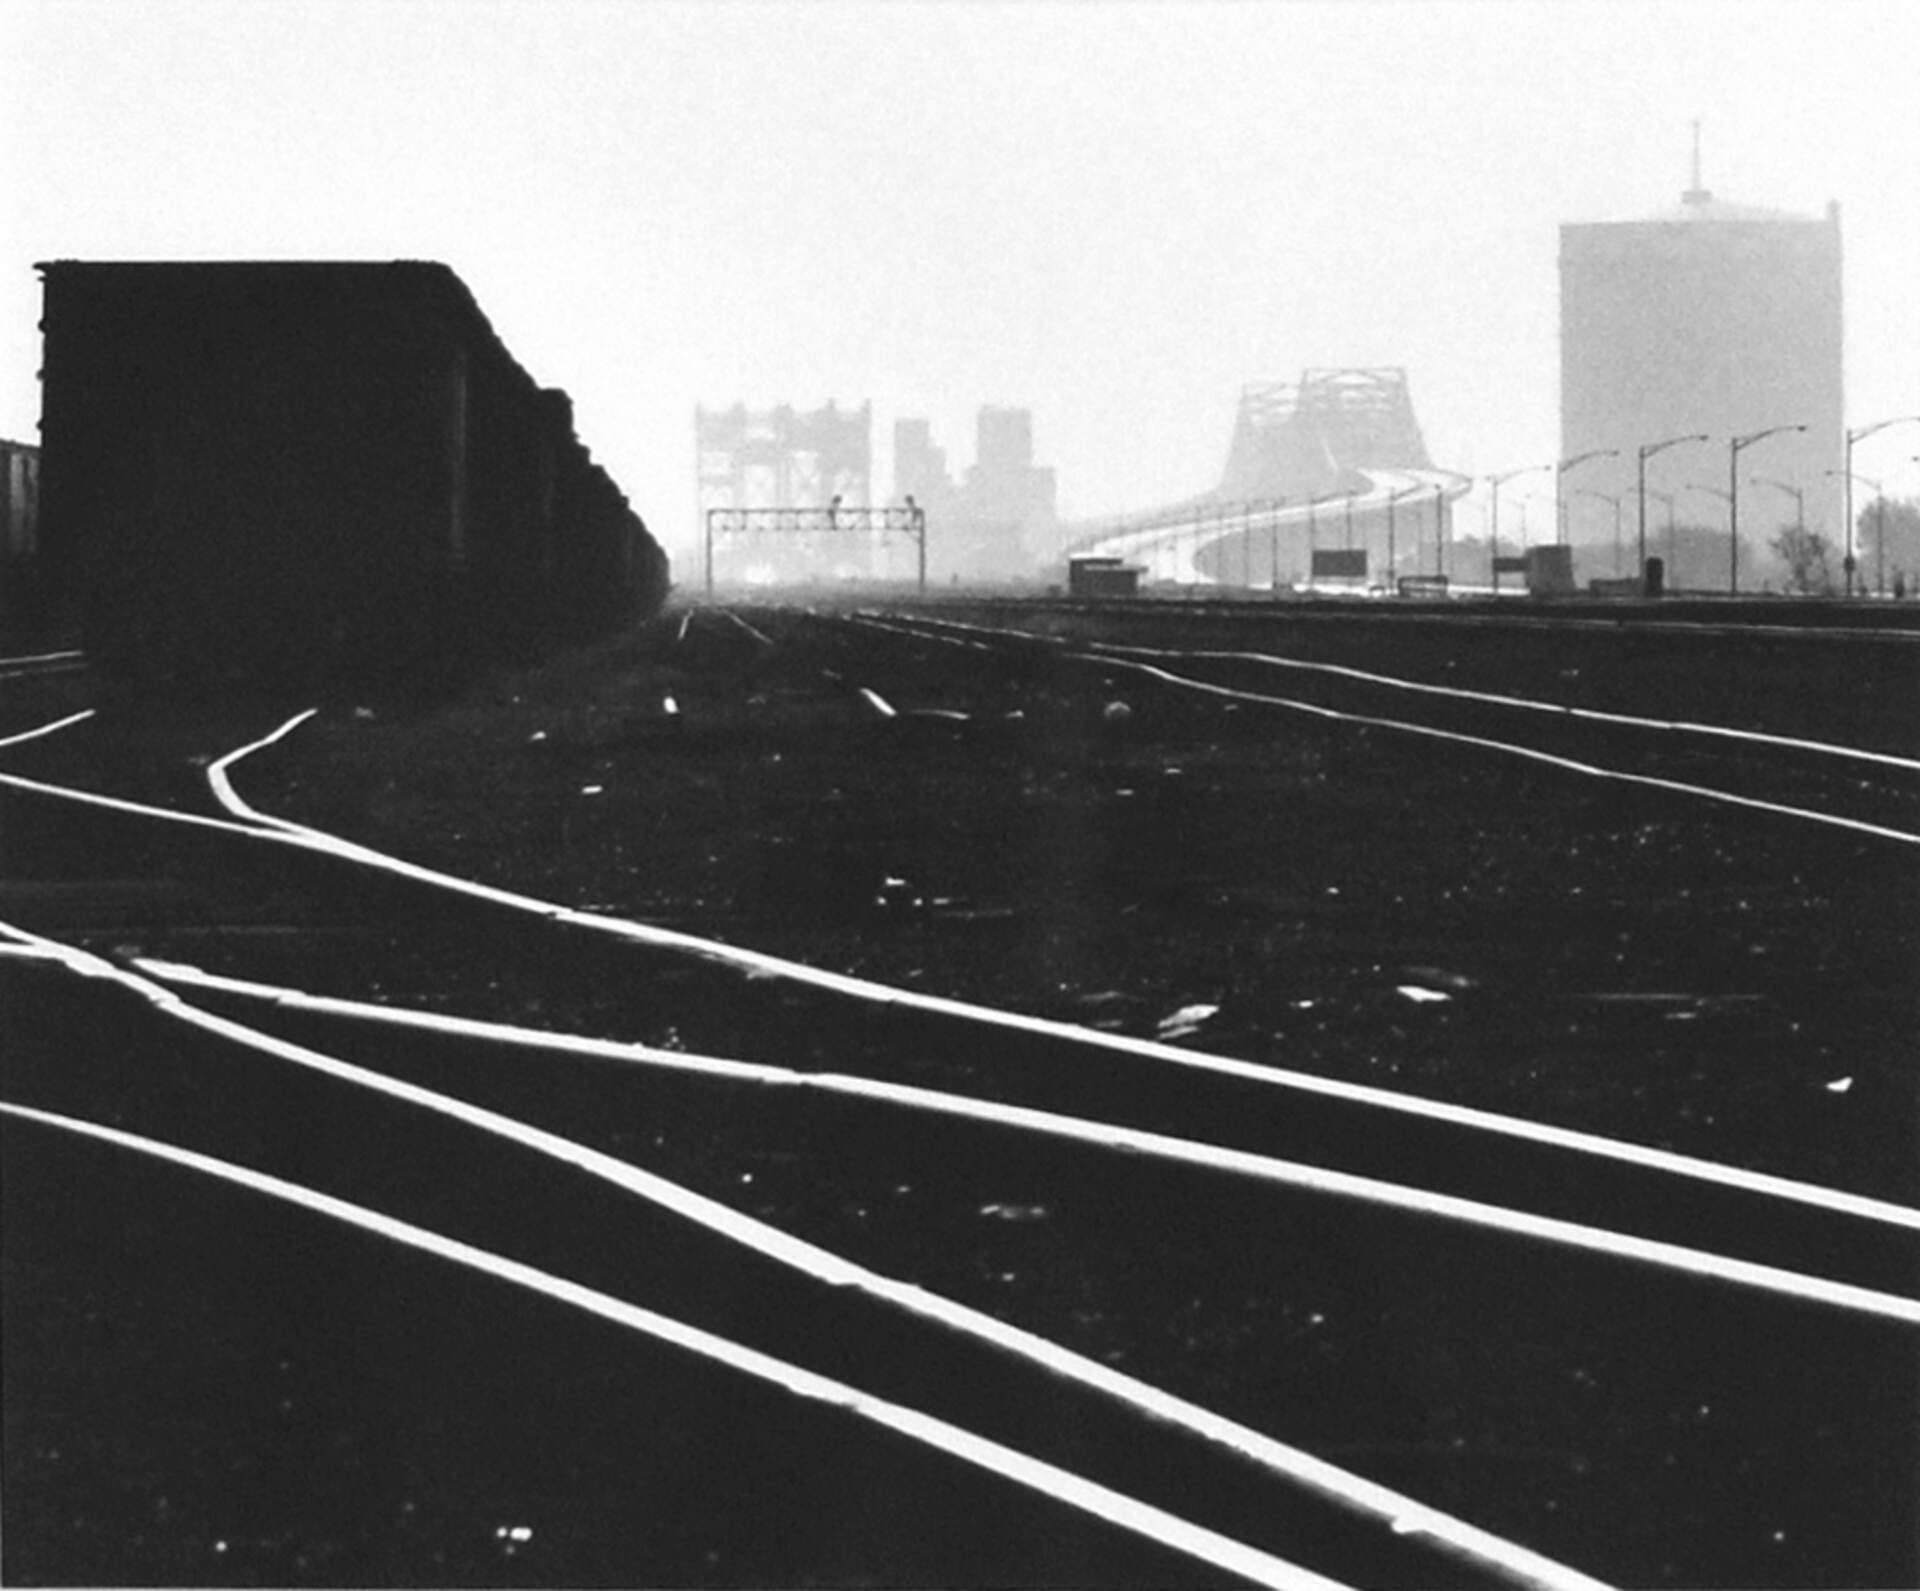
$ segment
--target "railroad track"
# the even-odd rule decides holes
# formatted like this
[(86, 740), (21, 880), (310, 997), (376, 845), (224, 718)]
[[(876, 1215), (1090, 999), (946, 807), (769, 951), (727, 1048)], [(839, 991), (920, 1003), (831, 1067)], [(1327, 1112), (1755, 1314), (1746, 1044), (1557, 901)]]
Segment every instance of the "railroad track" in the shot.
[[(1912, 1409), (1891, 1398), (1920, 1316), (1914, 1212), (1894, 1203), (1721, 1168), (1400, 1096), (925, 996), (449, 879), (255, 812), (234, 791), (241, 755), (209, 762), (228, 819), (159, 810), (10, 775), (0, 785), (7, 823), (122, 880), (144, 864), (205, 892), (208, 960), (283, 977), (224, 977), (128, 954), (111, 965), (58, 943), (59, 902), (14, 925), (3, 969), (34, 1024), (6, 1077), (14, 1133), (84, 1140), (318, 1214), (492, 1275), (611, 1317), (651, 1309), (800, 1389), (808, 1374), (975, 1443), (975, 1466), (1034, 1465), (1021, 1485), (1140, 1544), (1151, 1580), (1177, 1559), (1265, 1583), (1578, 1584), (1548, 1553), (1559, 1539), (1599, 1548), (1570, 1518), (1691, 1487), (1733, 1539), (1704, 1545), (1738, 1577), (1839, 1550), (1882, 1564), (1904, 1552), (1894, 1469), (1857, 1457), (1911, 1447)], [(511, 982), (535, 1005), (545, 984), (583, 978), (631, 989), (634, 1025), (672, 1002), (706, 1054), (457, 1018), (463, 990)], [(313, 997), (297, 984), (365, 992), (437, 943), (447, 964), (436, 1011)], [(1692, 1342), (1729, 1343), (1656, 1396), (1643, 1384), (1682, 1317)], [(1892, 1521), (1866, 1533), (1827, 1499), (1791, 1505), (1795, 1485), (1842, 1477)], [(277, 933), (222, 934), (218, 902), (260, 897), (268, 880)], [(1469, 1505), (1444, 1513), (1363, 1473), (1420, 1480)], [(1571, 1469), (1476, 1455), (1531, 1452), (1545, 1421), (1546, 1451), (1581, 1455)], [(1652, 1405), (1637, 1431), (1608, 1430), (1609, 1398)], [(1844, 1381), (1792, 1377), (1822, 1358), (1851, 1367)], [(1767, 1461), (1729, 1475), (1732, 1454), (1757, 1443)], [(1452, 1364), (1425, 1387), (1409, 1365)]]
[(0, 657), (0, 682), (50, 674), (77, 673), (86, 667), (85, 654), (77, 649), (63, 649), (34, 654), (14, 655)]
[(1533, 696), (1475, 690), (1264, 651), (1132, 646), (1096, 641), (1080, 646), (1015, 628), (996, 629), (940, 619), (867, 616), (849, 621), (899, 637), (953, 646), (1023, 650), (1042, 647), (1081, 667), (1128, 676), (1162, 689), (1416, 738), (1430, 749), (1509, 756), (1580, 779), (1603, 780), (1731, 805), (1794, 822), (1822, 824), (1900, 845), (1920, 845), (1920, 756), (1830, 741), (1595, 709)]

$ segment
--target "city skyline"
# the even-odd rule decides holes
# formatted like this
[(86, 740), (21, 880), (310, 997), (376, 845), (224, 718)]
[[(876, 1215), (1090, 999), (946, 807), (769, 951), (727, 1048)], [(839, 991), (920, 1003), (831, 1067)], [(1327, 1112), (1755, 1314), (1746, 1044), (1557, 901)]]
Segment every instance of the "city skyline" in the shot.
[[(1546, 4), (1467, 0), (1350, 5), (675, 5), (183, 0), (0, 0), (10, 175), (0, 287), (0, 434), (33, 440), (39, 258), (433, 258), (463, 275), (537, 378), (575, 395), (581, 434), (669, 545), (684, 552), (695, 531), (689, 414), (697, 405), (874, 404), (883, 482), (894, 417), (925, 416), (956, 453), (981, 405), (1027, 408), (1068, 517), (1152, 508), (1218, 481), (1242, 387), (1316, 366), (1403, 366), (1436, 463), (1477, 475), (1552, 461), (1559, 446), (1556, 239), (1562, 223), (1646, 218), (1672, 206), (1688, 181), (1692, 121), (1704, 124), (1704, 184), (1726, 199), (1814, 215), (1839, 202), (1845, 235), (1848, 424), (1919, 412), (1920, 132), (1903, 80), (1920, 28), (1908, 6)], [(1888, 432), (1854, 466), (1899, 491), (1920, 489), (1912, 448)]]

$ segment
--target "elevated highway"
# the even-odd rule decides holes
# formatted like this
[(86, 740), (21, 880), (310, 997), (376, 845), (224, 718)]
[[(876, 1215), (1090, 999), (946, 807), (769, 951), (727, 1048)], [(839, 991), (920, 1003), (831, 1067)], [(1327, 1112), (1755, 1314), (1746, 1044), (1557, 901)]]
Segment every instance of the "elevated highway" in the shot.
[(1338, 548), (1366, 554), (1364, 582), (1391, 585), (1397, 577), (1447, 573), (1452, 504), (1471, 490), (1471, 478), (1451, 471), (1422, 467), (1353, 470), (1353, 484), (1344, 489), (1291, 499), (1282, 497), (1240, 500), (1206, 496), (1145, 515), (1084, 528), (1072, 541), (1073, 556), (1117, 557), (1142, 570), (1142, 583), (1205, 586), (1305, 585), (1313, 580), (1313, 553)]
[(1140, 569), (1145, 585), (1281, 588), (1313, 582), (1315, 554), (1337, 549), (1354, 555), (1321, 572), (1345, 585), (1393, 584), (1397, 578), (1447, 572), (1451, 504), (1470, 491), (1471, 478), (1432, 465), (1413, 411), (1405, 371), (1397, 369), (1308, 369), (1295, 382), (1254, 384), (1244, 388), (1225, 466), (1216, 489), (1148, 512), (1065, 527), (1069, 556), (1116, 557)]

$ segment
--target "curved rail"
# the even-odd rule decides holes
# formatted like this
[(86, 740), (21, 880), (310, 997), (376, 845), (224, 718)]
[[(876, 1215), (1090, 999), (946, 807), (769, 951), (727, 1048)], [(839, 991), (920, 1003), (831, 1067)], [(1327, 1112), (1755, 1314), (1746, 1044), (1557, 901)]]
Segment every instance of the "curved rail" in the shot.
[[(0, 1100), (0, 1114), (114, 1145), (288, 1204), (524, 1289), (771, 1384), (794, 1396), (820, 1401), (988, 1471), (1189, 1558), (1278, 1591), (1340, 1591), (1340, 1583), (952, 1423), (866, 1392), (727, 1338), (533, 1266), (289, 1180), (123, 1129)], [(1553, 1583), (1570, 1586), (1594, 1583), (1569, 1576)]]
[(35, 654), (0, 657), (0, 678), (78, 671), (86, 666), (85, 652), (75, 649)]
[(1545, 1558), (1030, 1333), (926, 1290), (877, 1273), (601, 1151), (498, 1112), (288, 1042), (195, 1006), (162, 985), (47, 938), (0, 925), (2, 931), (39, 956), (51, 957), (84, 975), (115, 982), (138, 993), (165, 1016), (263, 1054), (444, 1116), (573, 1167), (786, 1266), (986, 1341), (1135, 1409), (1228, 1448), (1272, 1473), (1372, 1520), (1397, 1535), (1418, 1534), (1483, 1571), (1527, 1586), (1588, 1587), (1595, 1582)]
[(1906, 1230), (1920, 1231), (1920, 1209), (1575, 1130), (1371, 1086), (1261, 1064), (902, 988), (653, 925), (569, 908), (428, 868), (255, 809), (234, 792), (227, 772), (238, 760), (278, 741), (312, 716), (311, 710), (210, 764), (207, 772), (225, 805), (245, 822), (204, 817), (0, 773), (1, 787), (234, 836), (258, 843), (289, 843), (304, 851), (354, 862), (455, 895), (661, 949), (677, 951), (757, 977), (770, 977), (875, 1004), (960, 1019), (1270, 1087), (1285, 1089), (1725, 1187)]
[(64, 717), (0, 739), (0, 748), (15, 746), (57, 733), (95, 716), (95, 709), (85, 709)]
[[(1779, 803), (1698, 784), (1604, 766), (1543, 751), (1539, 748), (1414, 722), (1340, 710), (1296, 698), (1246, 690), (1183, 675), (1127, 655), (1127, 649), (1103, 646), (1094, 651), (1066, 651), (1064, 655), (1095, 666), (1128, 669), (1173, 687), (1243, 703), (1275, 707), (1328, 720), (1393, 731), (1518, 757), (1586, 777), (1620, 782), (1713, 801), (1775, 816), (1824, 825), (1908, 845), (1920, 845), (1919, 833), (1831, 813)], [(1604, 717), (1620, 725), (1685, 732), (1716, 731), (1726, 736), (1839, 756), (1853, 756), (1906, 769), (1920, 767), (1911, 760), (1819, 742), (1800, 742), (1781, 737), (1752, 736), (1743, 731), (1596, 714), (1519, 699), (1409, 684), (1408, 688), (1459, 695), (1505, 706), (1522, 706), (1569, 716)], [(938, 640), (939, 635), (856, 615), (854, 622)], [(1004, 636), (1030, 642), (1041, 639), (1019, 631), (1003, 631)], [(1197, 654), (1140, 649), (1152, 655), (1185, 657)], [(1259, 653), (1245, 660), (1270, 661)], [(1330, 672), (1357, 674), (1328, 666)]]
[(683, 1071), (738, 1082), (842, 1095), (912, 1110), (956, 1117), (1299, 1189), (1638, 1263), (1920, 1326), (1920, 1300), (1670, 1243), (1230, 1147), (1073, 1115), (852, 1075), (801, 1071), (619, 1043), (308, 995), (303, 992), (215, 977), (191, 969), (148, 961), (142, 970), (168, 984), (265, 1000), (286, 1008), (566, 1054)]
[[(1920, 1210), (1573, 1130), (1360, 1084), (1254, 1063), (898, 987), (653, 925), (568, 908), (432, 870), (342, 838), (261, 812), (235, 797), (232, 811), (313, 847), (455, 893), (660, 948), (677, 950), (757, 976), (771, 976), (881, 1005), (961, 1019), (1285, 1089), (1291, 1089), (1673, 1173), (1849, 1214), (1900, 1228), (1920, 1230)], [(287, 725), (220, 760), (223, 768), (277, 739), (292, 726)]]

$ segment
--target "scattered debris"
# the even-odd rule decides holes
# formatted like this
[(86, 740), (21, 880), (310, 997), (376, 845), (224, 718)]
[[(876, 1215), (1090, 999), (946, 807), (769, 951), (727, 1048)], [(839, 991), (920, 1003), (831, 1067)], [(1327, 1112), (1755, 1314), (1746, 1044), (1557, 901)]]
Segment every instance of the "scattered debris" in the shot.
[(1048, 1206), (1033, 1204), (1020, 1204), (995, 1202), (982, 1205), (978, 1213), (984, 1218), (1016, 1223), (1029, 1223), (1044, 1220), (1051, 1214)]
[(1182, 1007), (1161, 1021), (1157, 1030), (1157, 1036), (1163, 1040), (1181, 1037), (1195, 1032), (1220, 1009), (1216, 1004), (1194, 1004)]
[(1410, 966), (1404, 969), (1404, 974), (1427, 986), (1464, 992), (1477, 986), (1477, 981), (1470, 976), (1440, 968), (1427, 966)]

